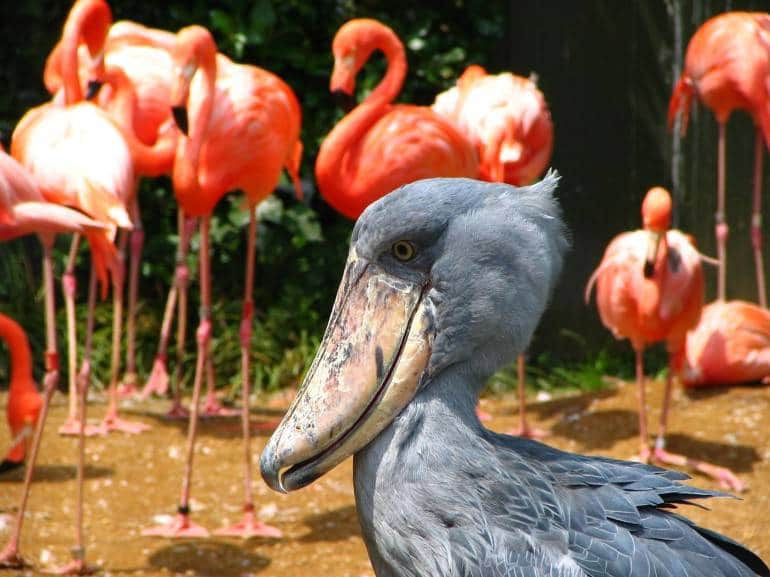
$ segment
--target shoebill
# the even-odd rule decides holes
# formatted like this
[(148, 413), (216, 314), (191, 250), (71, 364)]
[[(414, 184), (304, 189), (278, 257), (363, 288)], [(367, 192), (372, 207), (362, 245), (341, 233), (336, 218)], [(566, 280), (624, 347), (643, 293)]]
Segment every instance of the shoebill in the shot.
[(540, 183), (522, 188), (465, 179), (428, 179), (403, 186), (368, 207), (354, 228), (349, 256), (323, 342), (297, 396), (260, 458), (262, 475), (271, 488), (286, 492), (304, 487), (349, 456), (354, 454), (354, 481), (357, 509), (367, 549), (378, 577), (456, 576), (491, 577), (728, 577), (769, 576), (770, 570), (758, 557), (733, 540), (696, 525), (672, 509), (719, 493), (681, 484), (688, 476), (644, 464), (570, 454), (531, 440), (493, 433), (481, 426), (474, 409), (484, 382), (500, 367), (516, 358), (526, 347), (554, 289), (569, 241), (553, 192), (559, 178), (551, 172)]

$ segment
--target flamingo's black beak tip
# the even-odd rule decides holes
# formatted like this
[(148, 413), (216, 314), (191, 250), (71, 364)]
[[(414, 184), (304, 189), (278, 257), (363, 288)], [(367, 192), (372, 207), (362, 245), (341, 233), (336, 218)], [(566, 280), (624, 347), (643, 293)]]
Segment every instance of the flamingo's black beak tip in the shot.
[(332, 92), (332, 96), (337, 106), (342, 109), (345, 113), (349, 113), (356, 105), (355, 97), (351, 94), (342, 90), (335, 90)]
[(90, 101), (94, 99), (98, 94), (100, 90), (103, 85), (103, 82), (96, 80), (90, 80), (87, 85), (86, 93), (85, 98)]
[(184, 106), (172, 106), (172, 114), (175, 122), (181, 132), (187, 136), (189, 127), (188, 121), (188, 117), (187, 108)]
[(649, 279), (653, 277), (654, 275), (654, 263), (649, 261), (645, 261), (643, 274), (645, 278)]

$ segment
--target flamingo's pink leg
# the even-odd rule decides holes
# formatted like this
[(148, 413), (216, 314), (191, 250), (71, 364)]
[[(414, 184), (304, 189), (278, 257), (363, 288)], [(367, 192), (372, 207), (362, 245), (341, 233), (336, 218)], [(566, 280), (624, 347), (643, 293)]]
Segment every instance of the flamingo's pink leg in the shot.
[(113, 327), (111, 357), (111, 370), (108, 394), (108, 407), (103, 420), (103, 427), (108, 431), (120, 431), (131, 434), (137, 434), (149, 430), (150, 426), (143, 423), (125, 420), (118, 415), (118, 393), (117, 389), (121, 366), (121, 354), (123, 307), (123, 293), (125, 276), (124, 271), (124, 251), (120, 250), (118, 258), (118, 264), (112, 276), (113, 282)]
[(730, 491), (741, 492), (746, 489), (744, 483), (729, 469), (666, 451), (666, 443), (667, 425), (670, 408), (670, 403), (673, 385), (673, 377), (675, 371), (671, 361), (666, 382), (657, 439), (650, 460), (663, 465), (673, 465), (698, 471), (716, 480), (722, 488)]
[(180, 501), (176, 519), (171, 524), (147, 528), (142, 531), (142, 535), (171, 537), (176, 538), (205, 537), (209, 534), (207, 530), (191, 521), (189, 504), (195, 442), (197, 433), (198, 411), (202, 382), (206, 365), (211, 334), (210, 308), (211, 302), (211, 291), (209, 242), (210, 215), (201, 219), (200, 230), (200, 272), (201, 312), (200, 322), (196, 335), (198, 350), (188, 431), (185, 466)]
[(21, 567), (25, 565), (24, 561), (19, 552), (19, 544), (34, 470), (51, 399), (57, 388), (59, 379), (59, 371), (55, 324), (55, 300), (53, 266), (51, 251), (53, 238), (42, 239), (43, 249), (43, 269), (45, 300), (46, 334), (46, 371), (44, 379), (44, 390), (43, 403), (35, 429), (30, 452), (27, 461), (23, 487), (13, 530), (9, 541), (0, 552), (0, 567)]
[(531, 427), (528, 423), (526, 417), (526, 393), (525, 389), (526, 365), (526, 361), (524, 355), (520, 355), (517, 360), (518, 378), (519, 410), (519, 426), (509, 434), (536, 439), (543, 438), (548, 436), (548, 432), (537, 428)]
[(726, 244), (729, 233), (729, 228), (726, 221), (726, 205), (725, 201), (726, 173), (726, 149), (725, 122), (719, 122), (718, 151), (718, 179), (717, 202), (716, 223), (717, 257), (719, 261), (718, 278), (718, 300), (725, 300), (726, 296)]
[(250, 442), (250, 415), (249, 411), (250, 393), (250, 347), (253, 319), (253, 293), (256, 240), (256, 228), (255, 207), (249, 206), (250, 219), (247, 240), (246, 274), (245, 291), (242, 318), (240, 328), (240, 337), (242, 368), (242, 407), (241, 411), (244, 446), (244, 513), (241, 522), (231, 526), (222, 528), (216, 531), (217, 535), (238, 536), (247, 538), (258, 536), (279, 538), (283, 533), (278, 529), (260, 522), (254, 515), (254, 507), (252, 487), (252, 456)]
[[(83, 380), (90, 385), (91, 366), (90, 362), (94, 329), (97, 283), (97, 279), (95, 269), (92, 263), (90, 271), (88, 293), (88, 303), (85, 341), (83, 351), (83, 356), (78, 377), (78, 384)], [(84, 422), (77, 418), (76, 420), (69, 420), (59, 428), (60, 435), (75, 436), (79, 436)], [(85, 436), (106, 435), (108, 431), (101, 425), (96, 426), (85, 423), (84, 430)]]
[(754, 253), (757, 282), (758, 300), (761, 307), (766, 308), (767, 304), (766, 289), (762, 248), (762, 212), (761, 208), (762, 198), (762, 171), (764, 144), (763, 136), (761, 130), (757, 127), (755, 138), (755, 161), (753, 191), (753, 210), (751, 222), (751, 236)]
[(127, 318), (126, 325), (126, 338), (127, 342), (126, 359), (126, 370), (118, 390), (120, 396), (127, 396), (136, 394), (137, 373), (136, 362), (136, 318), (138, 295), (139, 267), (144, 240), (144, 232), (141, 221), (137, 195), (135, 195), (130, 216), (135, 227), (130, 234), (130, 253)]

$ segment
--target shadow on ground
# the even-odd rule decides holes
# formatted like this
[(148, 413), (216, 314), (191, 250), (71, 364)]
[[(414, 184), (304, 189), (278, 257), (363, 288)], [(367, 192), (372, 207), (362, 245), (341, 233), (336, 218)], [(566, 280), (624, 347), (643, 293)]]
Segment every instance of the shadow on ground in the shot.
[(714, 464), (728, 468), (737, 473), (747, 473), (753, 471), (753, 465), (763, 459), (756, 448), (748, 445), (723, 443), (718, 441), (697, 438), (687, 435), (673, 433), (667, 437), (667, 449), (675, 453), (683, 454), (692, 459), (702, 460)]
[(210, 540), (197, 540), (193, 542), (186, 542), (174, 543), (153, 552), (148, 559), (149, 565), (154, 568), (172, 573), (210, 577), (232, 577), (261, 572), (270, 565), (270, 559), (262, 556), (230, 543)]
[[(242, 427), (240, 414), (231, 416), (198, 418), (198, 435), (224, 439), (237, 439), (242, 437)], [(278, 425), (283, 415), (283, 411), (269, 411), (255, 410), (251, 411), (250, 426), (251, 435), (259, 437), (269, 437)], [(123, 410), (123, 414), (143, 417), (154, 420), (160, 426), (176, 428), (186, 435), (188, 428), (188, 418), (169, 418), (163, 413), (146, 411), (137, 407)]]
[(610, 409), (585, 412), (573, 410), (572, 409), (553, 425), (552, 430), (553, 434), (577, 441), (580, 445), (580, 450), (601, 450), (611, 448), (617, 441), (626, 439), (639, 435), (637, 412), (624, 409)]
[[(43, 464), (38, 464), (35, 468), (33, 479), (34, 482), (60, 482), (71, 481), (76, 479), (77, 470), (75, 465)], [(90, 465), (85, 465), (84, 470), (84, 475), (85, 479), (94, 479), (114, 476), (114, 469), (110, 467), (105, 467)], [(24, 477), (24, 468), (19, 468), (8, 472), (0, 476), (0, 483), (18, 483), (23, 481)]]

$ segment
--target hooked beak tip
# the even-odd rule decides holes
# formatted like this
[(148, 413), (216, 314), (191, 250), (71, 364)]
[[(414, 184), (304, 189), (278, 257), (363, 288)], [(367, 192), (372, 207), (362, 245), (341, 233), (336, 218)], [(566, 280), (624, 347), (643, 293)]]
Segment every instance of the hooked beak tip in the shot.
[(281, 477), (280, 468), (275, 458), (275, 453), (273, 449), (269, 444), (264, 450), (260, 458), (260, 472), (263, 479), (269, 487), (277, 492), (285, 494), (288, 492), (283, 485)]
[(172, 106), (172, 115), (176, 124), (182, 133), (187, 137), (189, 127), (187, 110), (185, 106)]

